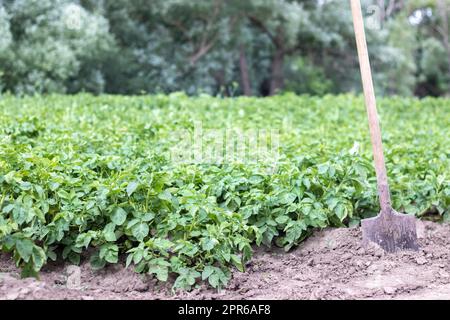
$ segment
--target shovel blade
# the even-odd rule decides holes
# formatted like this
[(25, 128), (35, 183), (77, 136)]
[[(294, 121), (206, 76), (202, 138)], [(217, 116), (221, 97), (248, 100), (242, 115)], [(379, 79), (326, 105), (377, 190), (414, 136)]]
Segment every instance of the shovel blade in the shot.
[(394, 252), (404, 250), (412, 250), (417, 251), (419, 248), (417, 240), (416, 223), (416, 218), (411, 215), (399, 214), (393, 210), (388, 213), (383, 213), (373, 218), (365, 219), (361, 221), (363, 240), (363, 245), (367, 245), (372, 242), (377, 244), (387, 252)]

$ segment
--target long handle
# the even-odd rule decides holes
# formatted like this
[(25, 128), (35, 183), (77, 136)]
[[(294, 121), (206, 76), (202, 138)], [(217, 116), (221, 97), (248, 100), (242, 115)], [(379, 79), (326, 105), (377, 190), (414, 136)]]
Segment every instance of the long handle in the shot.
[(364, 28), (364, 24), (361, 7), (360, 0), (350, 0), (352, 9), (353, 20), (359, 60), (367, 112), (373, 149), (374, 159), (381, 210), (381, 214), (386, 214), (391, 212), (391, 202), (383, 151), (380, 126), (379, 125), (375, 96), (372, 78), (369, 58)]

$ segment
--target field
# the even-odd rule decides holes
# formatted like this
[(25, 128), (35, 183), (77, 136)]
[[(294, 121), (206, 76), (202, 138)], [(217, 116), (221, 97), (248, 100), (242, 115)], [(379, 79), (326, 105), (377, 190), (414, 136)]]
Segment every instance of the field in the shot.
[[(192, 98), (177, 94), (135, 97), (77, 95), (17, 98), (3, 95), (0, 100), (0, 243), (4, 256), (12, 257), (24, 276), (37, 276), (48, 261), (68, 260), (70, 264), (84, 264), (88, 259), (93, 271), (119, 263), (182, 292), (201, 285), (217, 288), (225, 287), (252, 263), (252, 255), (257, 248), (279, 247), (288, 253), (316, 230), (328, 227), (358, 226), (360, 219), (377, 214), (378, 207), (367, 121), (362, 98), (349, 95), (317, 97), (286, 95), (269, 98), (235, 98), (221, 99), (204, 96)], [(450, 197), (450, 103), (448, 99), (426, 99), (391, 98), (378, 101), (394, 208), (399, 211), (438, 221), (449, 221)]]
[(65, 264), (61, 262), (51, 262), (42, 269), (39, 282), (33, 278), (19, 279), (18, 270), (7, 255), (0, 258), (0, 298), (5, 299), (78, 299), (84, 300), (103, 299), (130, 299), (134, 300), (165, 299), (335, 299), (450, 299), (450, 267), (449, 262), (450, 224), (440, 224), (427, 221), (418, 223), (419, 252), (401, 252), (394, 254), (386, 254), (379, 247), (361, 248), (361, 231), (357, 228), (329, 228), (317, 232), (288, 253), (280, 248), (255, 248), (254, 255), (243, 273), (236, 269), (232, 270), (232, 278), (226, 288), (218, 291), (204, 282), (190, 291), (181, 290), (171, 291), (171, 282), (161, 283), (148, 274), (140, 275), (120, 264), (111, 264), (100, 270), (96, 271), (91, 268), (87, 259), (78, 267)]

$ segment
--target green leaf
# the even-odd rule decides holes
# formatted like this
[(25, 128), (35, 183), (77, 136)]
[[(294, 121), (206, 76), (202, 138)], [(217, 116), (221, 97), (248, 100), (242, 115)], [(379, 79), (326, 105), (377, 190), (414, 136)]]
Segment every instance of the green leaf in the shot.
[(110, 223), (106, 225), (103, 231), (103, 233), (105, 240), (109, 242), (113, 242), (116, 241), (116, 236), (114, 232), (116, 226), (114, 223)]
[(252, 184), (259, 184), (263, 182), (264, 180), (264, 176), (260, 175), (254, 175), (249, 178), (249, 182)]
[(216, 239), (212, 238), (206, 238), (202, 240), (202, 249), (206, 251), (209, 251), (213, 249), (218, 242)]
[(153, 240), (153, 246), (157, 249), (162, 251), (166, 251), (172, 247), (173, 247), (174, 244), (169, 240), (160, 238), (157, 238)]
[(21, 190), (26, 191), (31, 190), (33, 186), (32, 185), (31, 183), (27, 182), (21, 182), (19, 186)]
[(158, 280), (163, 282), (167, 281), (168, 277), (169, 274), (168, 269), (166, 266), (156, 265), (151, 265), (150, 264), (148, 273), (151, 274), (155, 274)]
[(128, 222), (127, 227), (127, 229), (131, 229), (132, 228), (137, 224), (142, 221), (142, 220), (135, 218)]
[(329, 167), (328, 164), (322, 164), (318, 166), (318, 173), (321, 175), (325, 174), (328, 170)]
[(149, 232), (149, 228), (148, 224), (144, 223), (139, 223), (135, 225), (134, 225), (132, 229), (132, 233), (135, 238), (139, 241), (143, 241), (146, 236), (147, 236)]
[(211, 266), (206, 266), (203, 271), (202, 274), (202, 280), (206, 280), (213, 272), (214, 274), (215, 268)]
[(27, 239), (16, 239), (15, 246), (16, 249), (20, 257), (27, 263), (30, 259), (31, 255), (33, 251), (34, 244), (31, 240)]
[(73, 252), (70, 252), (68, 256), (68, 260), (73, 264), (75, 265), (79, 265), (80, 264), (80, 260), (81, 258), (80, 254), (72, 251)]
[(87, 248), (89, 245), (92, 239), (92, 235), (89, 231), (88, 233), (83, 233), (78, 235), (75, 242), (76, 247), (82, 248), (81, 247)]
[(135, 181), (131, 182), (130, 182), (127, 187), (126, 192), (127, 190), (127, 195), (130, 197), (135, 191), (138, 188), (139, 184)]
[(106, 265), (106, 261), (99, 256), (99, 252), (98, 251), (90, 256), (90, 264), (92, 268), (92, 269), (97, 270), (101, 269)]
[(28, 262), (22, 267), (21, 274), (21, 278), (33, 277), (37, 279), (39, 278), (38, 273), (38, 272), (34, 267), (33, 263), (32, 262)]
[(202, 274), (202, 280), (204, 280), (208, 279), (209, 284), (214, 288), (217, 288), (221, 286), (226, 284), (228, 280), (228, 278), (220, 268), (210, 266), (206, 266), (203, 271)]
[(288, 222), (290, 220), (288, 216), (282, 215), (284, 216), (277, 216), (279, 217), (275, 218), (275, 221), (279, 224), (284, 224)]
[(137, 264), (142, 261), (143, 257), (143, 255), (142, 250), (139, 250), (135, 252), (133, 256), (133, 263), (136, 264)]
[(64, 247), (62, 254), (63, 259), (66, 259), (72, 250), (74, 248), (70, 245), (68, 245)]
[(303, 178), (302, 182), (304, 186), (308, 189), (310, 189), (311, 185), (310, 180), (307, 178)]
[(327, 204), (330, 210), (334, 210), (334, 209), (338, 203), (339, 201), (339, 199), (337, 198), (331, 198), (327, 200)]
[(147, 213), (146, 213), (142, 216), (141, 221), (145, 222), (149, 222), (149, 221), (153, 220), (154, 216), (154, 214), (150, 212), (149, 212)]
[(127, 257), (126, 262), (126, 266), (124, 267), (128, 268), (132, 262), (133, 260), (134, 254), (129, 254)]
[(40, 270), (43, 266), (47, 260), (47, 257), (43, 249), (35, 245), (33, 247), (32, 254), (32, 258), (35, 270)]
[(171, 202), (172, 200), (172, 196), (170, 192), (168, 190), (164, 190), (163, 192), (158, 195), (158, 197), (159, 199)]
[(57, 260), (57, 256), (55, 252), (53, 251), (47, 251), (47, 257), (53, 261), (56, 261)]
[(344, 205), (340, 203), (338, 204), (337, 204), (334, 211), (337, 217), (342, 221), (347, 217), (347, 211)]
[(59, 188), (60, 184), (57, 182), (50, 182), (49, 185), (51, 191), (55, 191)]
[(177, 278), (174, 284), (174, 287), (179, 288), (187, 289), (191, 288), (191, 286), (195, 284), (197, 278), (201, 276), (201, 274), (195, 270), (190, 268), (181, 268), (179, 272), (180, 275)]
[(211, 275), (208, 279), (209, 284), (214, 288), (218, 288), (218, 287), (220, 284), (220, 278), (218, 274), (215, 273)]
[(231, 254), (228, 252), (223, 252), (222, 255), (224, 259), (226, 262), (230, 262), (231, 258)]
[(443, 217), (443, 221), (446, 223), (450, 223), (450, 213), (448, 212), (444, 214)]
[(115, 224), (119, 226), (123, 224), (126, 220), (127, 216), (127, 212), (123, 209), (119, 207), (113, 211), (113, 212), (111, 216), (111, 221)]
[(294, 202), (297, 197), (297, 195), (293, 193), (284, 193), (282, 197), (280, 203), (285, 204), (290, 204)]
[(2, 211), (3, 213), (7, 213), (11, 212), (14, 208), (14, 204), (10, 204), (6, 206), (5, 206)]
[(20, 225), (24, 223), (27, 219), (27, 211), (22, 207), (20, 205), (16, 205), (13, 210), (13, 218), (16, 223)]
[(231, 259), (233, 263), (239, 271), (244, 272), (244, 268), (242, 263), (242, 259), (238, 256), (234, 254), (232, 254), (231, 257)]
[(359, 218), (352, 218), (354, 219), (350, 219), (349, 223), (349, 227), (351, 228), (359, 226), (361, 219)]
[(99, 256), (99, 258), (104, 260), (110, 263), (117, 263), (118, 261), (118, 252), (119, 250), (117, 245), (113, 244), (105, 244), (100, 247)]
[(39, 185), (34, 185), (34, 189), (35, 189), (40, 199), (41, 197), (41, 199), (44, 198), (44, 194), (45, 192), (43, 188)]

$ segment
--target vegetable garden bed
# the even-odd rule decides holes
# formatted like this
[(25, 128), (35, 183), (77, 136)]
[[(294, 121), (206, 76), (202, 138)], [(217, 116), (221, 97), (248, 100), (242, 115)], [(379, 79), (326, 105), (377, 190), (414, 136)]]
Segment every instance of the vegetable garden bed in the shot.
[[(3, 251), (11, 253), (25, 275), (36, 275), (48, 260), (64, 259), (75, 265), (87, 255), (94, 270), (117, 263), (121, 257), (136, 270), (164, 282), (170, 278), (174, 289), (189, 289), (203, 281), (215, 288), (227, 286), (233, 267), (243, 272), (256, 246), (277, 246), (288, 251), (306, 238), (315, 229), (357, 225), (360, 219), (374, 215), (378, 209), (367, 122), (362, 99), (350, 95), (326, 96), (322, 98), (287, 95), (264, 99), (250, 98), (221, 99), (208, 97), (190, 98), (180, 94), (130, 97), (77, 95), (17, 98), (3, 95), (0, 102), (0, 245)], [(448, 99), (414, 99), (392, 98), (379, 101), (394, 208), (419, 216), (425, 215), (448, 221), (450, 202), (450, 149), (450, 104)], [(276, 131), (278, 159), (255, 157), (250, 146), (244, 161), (214, 163), (205, 161), (191, 163), (174, 158), (174, 146), (184, 137), (194, 136), (200, 122), (203, 131), (210, 129), (237, 128), (247, 133), (253, 129)], [(186, 147), (184, 155), (192, 161), (191, 150)], [(211, 138), (206, 137), (203, 147), (208, 146)]]
[(255, 252), (244, 273), (234, 269), (229, 284), (220, 291), (213, 289), (205, 283), (197, 284), (192, 291), (177, 290), (173, 293), (171, 289), (175, 276), (165, 284), (159, 283), (150, 275), (140, 275), (120, 264), (107, 265), (103, 270), (93, 271), (86, 258), (79, 268), (68, 263), (50, 263), (42, 269), (40, 282), (32, 278), (19, 280), (19, 272), (7, 255), (0, 255), (0, 293), (1, 299), (80, 299), (84, 300), (103, 299), (273, 299), (450, 299), (450, 224), (441, 225), (431, 222), (418, 222), (418, 232), (420, 248), (419, 252), (401, 252), (394, 254), (385, 254), (383, 250), (375, 246), (367, 249), (361, 248), (361, 233), (359, 228), (352, 229), (342, 228), (320, 230), (287, 254), (281, 249), (255, 248)]

